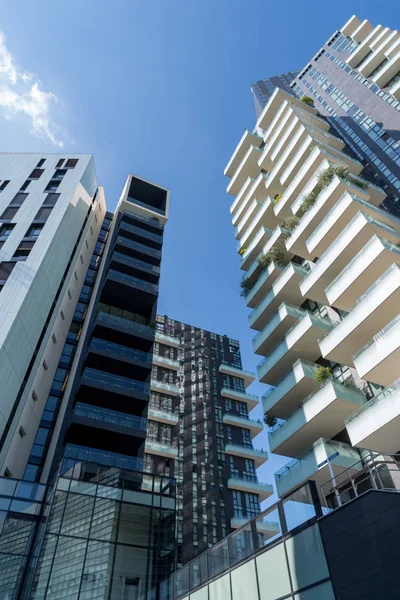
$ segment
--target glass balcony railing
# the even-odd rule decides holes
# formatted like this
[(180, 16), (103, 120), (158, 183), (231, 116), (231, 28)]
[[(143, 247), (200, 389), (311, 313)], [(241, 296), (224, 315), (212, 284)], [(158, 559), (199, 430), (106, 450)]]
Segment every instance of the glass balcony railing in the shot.
[(74, 409), (74, 414), (80, 416), (88, 418), (92, 420), (107, 423), (114, 424), (132, 429), (138, 429), (142, 431), (146, 431), (147, 423), (147, 419), (142, 417), (130, 415), (82, 403), (77, 403)]
[[(399, 378), (391, 384), (390, 387), (385, 388), (382, 392), (375, 396), (365, 404), (355, 413), (351, 416), (345, 419), (345, 425), (351, 423), (372, 406), (377, 406), (389, 398), (393, 398), (399, 394), (400, 390), (400, 378)], [(377, 429), (381, 426), (378, 423), (376, 427)]]
[(147, 202), (140, 201), (136, 199), (129, 196), (128, 195), (127, 200), (132, 203), (157, 213), (161, 215), (165, 215), (165, 210), (161, 209), (158, 208), (146, 203)]
[(163, 240), (162, 236), (158, 234), (149, 232), (141, 228), (122, 221), (120, 227), (125, 230), (142, 237), (159, 243), (161, 245)]
[(107, 353), (116, 355), (137, 360), (151, 364), (152, 362), (152, 354), (128, 347), (119, 344), (96, 338), (93, 338), (90, 343), (90, 347), (96, 350), (100, 350)]
[(69, 458), (76, 459), (80, 461), (91, 462), (107, 466), (120, 468), (135, 471), (143, 471), (144, 465), (143, 459), (136, 457), (132, 457), (118, 453), (106, 452), (88, 447), (80, 446), (72, 444), (67, 444), (64, 453), (64, 457)]
[[(154, 337), (155, 332), (153, 328), (148, 325), (142, 324), (127, 316), (119, 316), (103, 310), (100, 310), (97, 315), (97, 320), (100, 324), (105, 323), (125, 330), (134, 334), (136, 333), (139, 335), (144, 335), (149, 338)], [(121, 311), (120, 310), (121, 314), (129, 312), (127, 311)]]
[(156, 218), (158, 217), (147, 218), (143, 216), (126, 210), (124, 214), (140, 222), (149, 224), (153, 227), (159, 228), (160, 230), (164, 230), (164, 225)]
[(157, 359), (161, 362), (166, 365), (170, 365), (171, 366), (176, 367), (180, 364), (179, 363), (178, 359), (174, 359), (160, 354), (154, 353), (153, 356), (153, 360)]
[(100, 385), (117, 387), (123, 389), (145, 394), (150, 394), (150, 388), (149, 384), (124, 377), (119, 376), (92, 368), (86, 367), (83, 373), (83, 380), (89, 382), (94, 382)]
[(152, 377), (151, 381), (151, 385), (155, 387), (163, 390), (167, 392), (170, 392), (174, 394), (179, 393), (179, 388), (177, 384), (171, 384), (165, 383)]
[(157, 284), (154, 284), (133, 276), (128, 275), (119, 271), (113, 269), (109, 269), (108, 275), (122, 282), (127, 284), (150, 292), (157, 295), (159, 289)]
[(126, 247), (136, 251), (144, 253), (157, 258), (161, 259), (161, 251), (150, 247), (144, 244), (131, 240), (130, 239), (120, 235), (118, 235), (116, 239), (116, 244), (120, 244)]
[[(395, 329), (399, 328), (400, 322), (400, 315), (397, 315), (390, 323), (383, 328), (366, 344), (353, 356), (353, 360), (357, 358), (369, 348), (375, 345), (380, 345), (382, 346), (385, 342), (385, 338)], [(398, 340), (400, 343), (400, 336)]]
[(151, 264), (146, 262), (126, 255), (116, 251), (114, 251), (112, 255), (112, 260), (116, 260), (121, 263), (125, 264), (128, 266), (133, 267), (150, 272), (156, 275), (160, 275), (160, 267)]

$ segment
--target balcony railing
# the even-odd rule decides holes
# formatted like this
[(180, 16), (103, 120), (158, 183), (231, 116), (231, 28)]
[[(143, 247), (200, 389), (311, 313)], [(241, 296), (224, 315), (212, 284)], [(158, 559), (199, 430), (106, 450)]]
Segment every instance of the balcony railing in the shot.
[[(99, 323), (104, 322), (110, 325), (114, 325), (122, 329), (124, 329), (133, 333), (141, 334), (147, 337), (154, 337), (155, 333), (154, 328), (147, 325), (142, 324), (132, 319), (128, 318), (128, 316), (118, 316), (108, 312), (102, 310), (97, 313), (97, 320)], [(126, 313), (129, 311), (121, 311), (121, 313)]]
[(101, 422), (113, 424), (125, 427), (131, 429), (138, 429), (146, 432), (147, 423), (147, 419), (142, 417), (130, 415), (105, 409), (82, 403), (77, 403), (74, 410), (74, 414), (77, 416), (85, 417), (95, 421), (101, 421)]
[(110, 452), (103, 452), (99, 450), (87, 447), (71, 444), (67, 444), (64, 453), (64, 458), (69, 458), (76, 459), (80, 461), (97, 463), (102, 465), (120, 468), (135, 471), (143, 471), (144, 463), (143, 459), (136, 457), (131, 457), (126, 455)]
[(150, 394), (150, 388), (149, 384), (119, 376), (92, 368), (86, 367), (83, 373), (83, 380), (87, 382), (94, 382), (102, 386), (111, 386), (120, 388), (125, 390), (129, 390), (144, 394)]
[(146, 223), (154, 227), (158, 228), (162, 230), (164, 229), (164, 226), (156, 217), (148, 218), (145, 217), (136, 213), (133, 213), (125, 209), (124, 213), (125, 215), (141, 222)]
[(149, 232), (139, 227), (132, 225), (122, 221), (120, 227), (125, 230), (142, 237), (151, 240), (158, 242), (161, 246), (163, 240), (162, 236), (158, 234)]
[(144, 280), (121, 272), (110, 268), (108, 274), (118, 280), (131, 286), (148, 291), (154, 294), (158, 294), (159, 286), (155, 284), (148, 282)]
[(90, 345), (90, 349), (91, 348), (112, 354), (116, 354), (120, 356), (137, 360), (151, 364), (152, 362), (152, 354), (135, 349), (124, 346), (116, 343), (108, 342), (104, 340), (96, 338), (92, 338)]
[(148, 210), (153, 211), (161, 215), (165, 215), (165, 210), (160, 209), (144, 202), (143, 202), (129, 196), (128, 195), (127, 200), (133, 204), (135, 204), (144, 208)]
[(151, 264), (145, 261), (135, 258), (129, 256), (124, 254), (117, 251), (114, 251), (112, 255), (112, 260), (117, 260), (117, 261), (126, 265), (130, 267), (136, 267), (139, 269), (147, 271), (156, 275), (160, 275), (160, 267)]
[(161, 260), (161, 251), (150, 247), (146, 245), (129, 239), (119, 234), (116, 239), (116, 243), (126, 246), (126, 247), (155, 257)]

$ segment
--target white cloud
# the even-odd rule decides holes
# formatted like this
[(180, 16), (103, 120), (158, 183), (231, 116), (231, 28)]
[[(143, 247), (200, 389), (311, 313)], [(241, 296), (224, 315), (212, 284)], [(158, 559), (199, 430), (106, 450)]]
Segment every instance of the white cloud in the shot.
[(5, 119), (11, 119), (18, 115), (23, 114), (29, 117), (31, 122), (31, 132), (34, 136), (44, 139), (61, 148), (64, 144), (60, 137), (60, 127), (53, 121), (52, 114), (54, 106), (58, 102), (58, 98), (51, 92), (44, 91), (39, 80), (35, 74), (25, 72), (17, 67), (12, 55), (7, 48), (4, 33), (0, 31), (0, 112), (2, 108)]

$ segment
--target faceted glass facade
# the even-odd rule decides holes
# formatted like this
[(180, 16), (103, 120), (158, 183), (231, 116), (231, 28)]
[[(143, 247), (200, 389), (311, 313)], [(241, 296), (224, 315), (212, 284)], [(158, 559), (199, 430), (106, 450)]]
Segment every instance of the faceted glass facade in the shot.
[[(175, 481), (169, 479), (66, 459), (43, 504), (44, 486), (3, 479), (1, 485), (3, 495), (1, 499), (3, 528), (0, 537), (1, 564), (0, 573), (0, 592), (2, 598), (56, 599), (138, 599), (157, 598), (157, 582), (164, 579), (173, 571), (175, 563)], [(30, 555), (29, 569), (24, 569)]]

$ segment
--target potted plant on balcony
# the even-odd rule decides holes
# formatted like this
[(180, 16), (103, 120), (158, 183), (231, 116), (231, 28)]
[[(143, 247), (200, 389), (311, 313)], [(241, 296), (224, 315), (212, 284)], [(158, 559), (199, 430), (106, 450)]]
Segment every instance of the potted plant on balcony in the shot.
[(264, 423), (270, 428), (274, 427), (277, 424), (278, 420), (275, 416), (271, 415), (272, 414), (265, 413), (264, 418)]
[(246, 296), (253, 286), (253, 285), (250, 278), (248, 277), (244, 277), (246, 278), (243, 278), (240, 284), (241, 289), (241, 293), (239, 294), (243, 297)]
[(321, 384), (325, 383), (332, 378), (332, 369), (329, 367), (319, 366), (315, 372), (314, 375), (314, 379)]
[(238, 252), (240, 256), (243, 256), (247, 249), (246, 247), (242, 247)]

